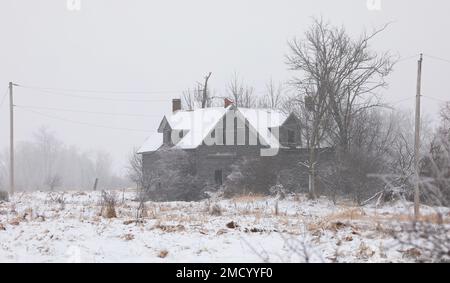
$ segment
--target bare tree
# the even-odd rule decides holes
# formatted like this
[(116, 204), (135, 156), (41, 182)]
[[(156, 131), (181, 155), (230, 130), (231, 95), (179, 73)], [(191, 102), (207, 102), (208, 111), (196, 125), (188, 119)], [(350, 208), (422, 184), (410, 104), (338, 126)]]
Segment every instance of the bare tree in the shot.
[(43, 165), (41, 169), (43, 174), (44, 179), (40, 183), (46, 183), (46, 179), (50, 179), (54, 176), (55, 166), (59, 153), (62, 147), (62, 143), (57, 139), (55, 134), (46, 127), (40, 127), (34, 135), (39, 151), (40, 155)]
[(450, 117), (450, 109), (447, 102), (442, 108), (441, 115), (441, 123), (435, 134), (431, 143), (430, 144), (428, 153), (421, 161), (421, 186), (423, 202), (424, 201), (429, 204), (438, 205), (450, 206), (450, 126), (448, 122), (448, 117)]
[(202, 89), (201, 85), (198, 83), (195, 87), (191, 89), (187, 89), (187, 90), (183, 92), (182, 99), (183, 97), (183, 102), (187, 110), (191, 110), (191, 111), (201, 106), (203, 98)]
[[(364, 32), (359, 39), (353, 40), (343, 27), (339, 28), (333, 27), (321, 19), (315, 19), (312, 26), (307, 32), (304, 40), (293, 39), (289, 44), (291, 53), (287, 57), (288, 65), (294, 70), (302, 71), (310, 80), (301, 79), (293, 82), (307, 89), (309, 83), (317, 88), (312, 90), (326, 97), (327, 110), (336, 125), (331, 132), (335, 136), (337, 144), (344, 152), (349, 149), (351, 142), (351, 128), (356, 114), (369, 108), (379, 105), (376, 93), (378, 89), (386, 87), (385, 77), (392, 71), (393, 63), (392, 57), (389, 52), (379, 53), (372, 51), (369, 44), (374, 37), (386, 29), (387, 25), (382, 28), (369, 33)], [(320, 82), (319, 86), (315, 82)]]
[(184, 105), (188, 110), (193, 110), (197, 108), (204, 108), (211, 107), (212, 103), (212, 99), (208, 85), (210, 77), (211, 77), (212, 73), (210, 72), (206, 75), (203, 83), (197, 82), (195, 86), (191, 89), (184, 90), (182, 97)]
[(450, 127), (450, 102), (446, 102), (441, 108), (440, 116), (441, 116), (442, 125), (441, 127), (445, 129), (449, 129)]
[(307, 133), (308, 148), (310, 149), (310, 155), (308, 167), (310, 171), (310, 196), (315, 197), (315, 178), (314, 167), (316, 163), (316, 149), (326, 135), (332, 138), (340, 153), (346, 154), (350, 149), (354, 127), (358, 114), (379, 104), (377, 100), (376, 91), (386, 85), (384, 78), (391, 72), (393, 64), (389, 53), (379, 54), (370, 50), (369, 43), (373, 37), (384, 30), (386, 26), (369, 34), (363, 33), (358, 40), (353, 40), (346, 32), (344, 28), (332, 27), (321, 19), (315, 19), (311, 27), (306, 33), (304, 40), (294, 39), (289, 42), (290, 52), (286, 57), (288, 65), (292, 70), (301, 72), (291, 83), (298, 89), (298, 96), (294, 98), (298, 105), (303, 105), (304, 116), (308, 122), (303, 127)]
[(228, 96), (234, 103), (238, 107), (253, 108), (257, 106), (257, 99), (254, 93), (254, 88), (250, 86), (245, 85), (242, 78), (235, 72), (231, 80), (228, 85)]
[(56, 175), (48, 176), (45, 182), (45, 184), (49, 187), (50, 191), (54, 191), (54, 189), (61, 186), (62, 185), (62, 181), (60, 176), (58, 174), (54, 174)]
[(109, 153), (102, 151), (96, 152), (94, 163), (95, 165), (95, 178), (98, 178), (99, 182), (104, 186), (108, 186), (112, 176), (112, 159)]
[(260, 107), (274, 109), (278, 109), (282, 107), (283, 99), (283, 84), (281, 83), (280, 82), (277, 86), (271, 78), (270, 80), (266, 85), (266, 91), (264, 95), (260, 100), (259, 105)]

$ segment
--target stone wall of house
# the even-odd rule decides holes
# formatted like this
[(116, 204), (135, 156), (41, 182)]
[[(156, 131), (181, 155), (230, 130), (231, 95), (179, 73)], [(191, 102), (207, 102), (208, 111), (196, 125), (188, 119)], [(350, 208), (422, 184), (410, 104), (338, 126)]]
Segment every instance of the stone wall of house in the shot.
[[(308, 162), (309, 154), (307, 149), (280, 149), (277, 155), (268, 157), (260, 157), (260, 146), (223, 146), (215, 145), (211, 146), (201, 145), (197, 149), (188, 151), (189, 157), (191, 158), (193, 166), (195, 166), (194, 171), (196, 175), (204, 185), (213, 186), (217, 186), (216, 173), (217, 169), (222, 171), (222, 181), (225, 182), (226, 177), (232, 172), (232, 165), (237, 163), (243, 158), (260, 158), (271, 170), (275, 171), (278, 176), (277, 182), (283, 184), (284, 187), (290, 191), (305, 192), (308, 190), (308, 171), (307, 167), (300, 163)], [(319, 171), (327, 167), (331, 166), (334, 159), (334, 152), (331, 150), (321, 150), (318, 159), (317, 171)], [(151, 170), (152, 166), (159, 156), (150, 152), (149, 154), (143, 154), (143, 159), (145, 170)], [(321, 190), (319, 181), (317, 191)]]

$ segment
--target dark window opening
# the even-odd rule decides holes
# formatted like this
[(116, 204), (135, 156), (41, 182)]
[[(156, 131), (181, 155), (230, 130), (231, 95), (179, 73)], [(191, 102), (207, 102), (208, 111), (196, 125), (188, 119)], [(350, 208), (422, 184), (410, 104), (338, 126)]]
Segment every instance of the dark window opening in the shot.
[(215, 136), (215, 131), (214, 129), (211, 133), (211, 138), (215, 138), (216, 134)]
[(290, 144), (294, 144), (295, 142), (295, 132), (291, 130), (288, 130), (288, 143)]
[(219, 170), (215, 170), (215, 183), (218, 185), (222, 185), (223, 183), (223, 176), (222, 171), (220, 168)]

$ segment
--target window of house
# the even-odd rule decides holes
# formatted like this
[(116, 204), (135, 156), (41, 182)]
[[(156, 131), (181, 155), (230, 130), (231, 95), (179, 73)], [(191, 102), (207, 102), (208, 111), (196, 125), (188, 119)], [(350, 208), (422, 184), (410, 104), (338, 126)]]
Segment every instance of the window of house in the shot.
[(288, 138), (288, 143), (290, 144), (294, 144), (295, 142), (295, 132), (292, 130), (288, 130), (287, 135), (288, 133), (287, 140)]
[(216, 134), (215, 135), (215, 131), (214, 129), (211, 133), (211, 138), (215, 138)]
[(216, 170), (215, 171), (215, 183), (218, 185), (222, 185), (223, 181), (223, 177), (222, 170), (220, 169)]

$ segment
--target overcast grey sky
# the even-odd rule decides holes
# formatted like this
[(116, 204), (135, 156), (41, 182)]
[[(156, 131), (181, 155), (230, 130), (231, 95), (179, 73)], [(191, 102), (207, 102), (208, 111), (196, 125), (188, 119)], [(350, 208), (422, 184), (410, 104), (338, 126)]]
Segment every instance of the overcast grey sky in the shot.
[[(39, 113), (102, 126), (154, 131), (164, 114), (170, 113), (171, 98), (180, 96), (182, 90), (192, 86), (208, 72), (213, 72), (210, 83), (213, 90), (221, 95), (235, 70), (260, 94), (268, 80), (285, 81), (292, 76), (284, 63), (288, 40), (295, 36), (301, 37), (310, 24), (313, 16), (320, 16), (336, 25), (344, 25), (352, 35), (356, 35), (364, 30), (375, 28), (392, 21), (392, 25), (374, 41), (373, 48), (379, 50), (390, 50), (405, 58), (423, 52), (431, 55), (450, 59), (449, 17), (450, 1), (444, 0), (423, 1), (413, 0), (381, 0), (381, 10), (368, 10), (366, 0), (295, 0), (166, 0), (162, 1), (138, 0), (81, 0), (81, 11), (68, 11), (65, 0), (1, 0), (0, 8), (0, 100), (5, 92), (9, 81), (30, 86), (86, 90), (141, 91), (154, 92), (149, 94), (93, 93), (77, 92), (78, 97), (57, 95), (61, 91), (45, 92), (22, 88), (15, 88), (16, 105), (84, 110), (98, 112), (132, 113), (149, 117), (114, 116), (35, 109)], [(42, 125), (47, 125), (67, 144), (75, 144), (84, 150), (103, 149), (111, 153), (116, 162), (116, 168), (123, 166), (132, 148), (141, 144), (148, 134), (144, 132), (107, 129), (72, 123), (43, 116), (19, 107), (16, 111), (16, 141), (32, 139), (32, 133)], [(424, 65), (423, 94), (443, 100), (450, 98), (450, 62), (425, 57)], [(416, 59), (399, 62), (389, 80), (391, 87), (382, 93), (388, 102), (415, 97)], [(8, 100), (0, 107), (0, 148), (8, 146)], [(423, 108), (425, 113), (434, 117), (439, 103), (435, 100), (424, 99)], [(414, 98), (396, 105), (404, 108), (413, 107)], [(103, 98), (96, 101), (85, 97)], [(122, 101), (123, 99), (152, 101)]]

